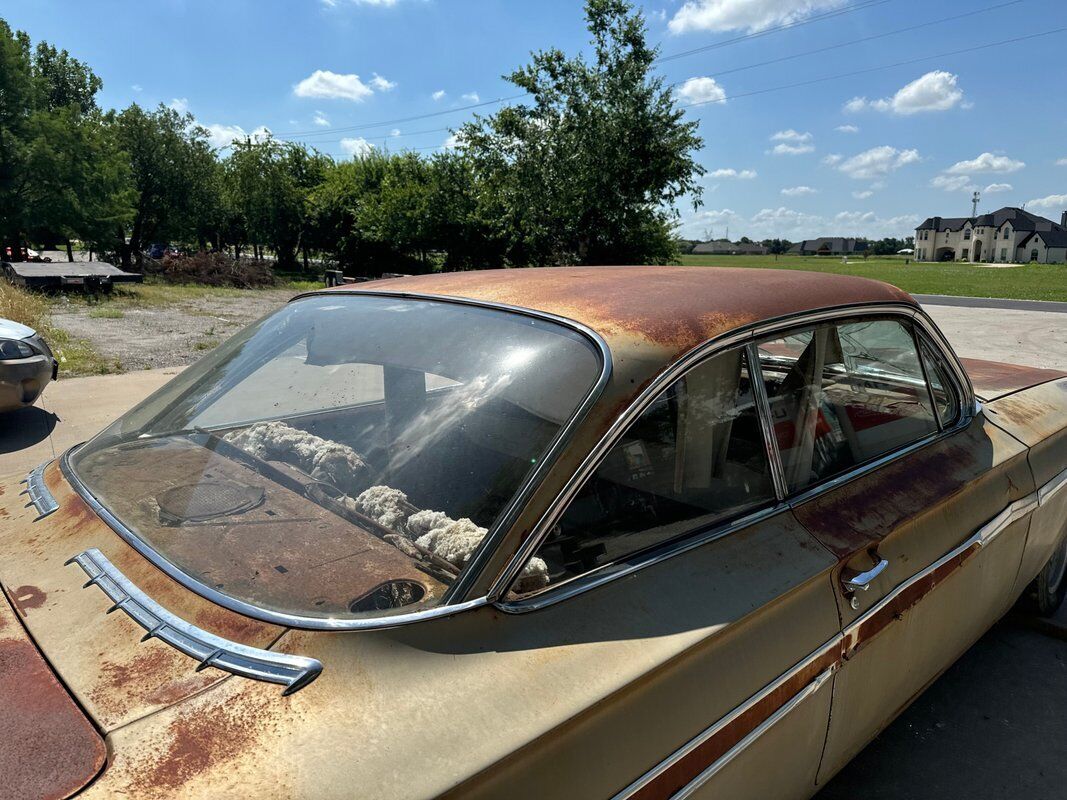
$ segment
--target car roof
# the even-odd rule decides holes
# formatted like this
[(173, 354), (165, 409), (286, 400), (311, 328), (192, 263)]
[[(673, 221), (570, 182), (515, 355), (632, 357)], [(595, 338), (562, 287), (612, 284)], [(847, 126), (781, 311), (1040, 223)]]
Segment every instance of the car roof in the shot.
[(763, 321), (847, 305), (895, 303), (918, 305), (908, 294), (884, 282), (864, 278), (795, 270), (670, 266), (609, 266), (494, 269), (393, 278), (337, 287), (344, 290), (416, 294), (460, 298), (519, 307), (563, 317), (580, 323), (602, 336), (616, 359), (630, 355), (668, 362), (708, 340), (741, 327)]

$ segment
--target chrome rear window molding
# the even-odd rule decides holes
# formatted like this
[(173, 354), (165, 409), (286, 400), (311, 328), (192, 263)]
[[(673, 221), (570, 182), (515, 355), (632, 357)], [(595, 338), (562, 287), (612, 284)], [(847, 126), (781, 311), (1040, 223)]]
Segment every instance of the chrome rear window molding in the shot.
[(210, 667), (251, 679), (284, 685), (283, 696), (291, 694), (307, 686), (319, 676), (324, 666), (317, 659), (274, 652), (233, 642), (203, 630), (167, 611), (130, 581), (97, 548), (90, 548), (68, 560), (64, 565), (77, 564), (89, 578), (82, 588), (97, 585), (114, 603), (106, 613), (121, 610), (148, 632), (140, 640), (158, 639), (200, 662), (195, 671)]
[(50, 461), (46, 461), (30, 472), (27, 477), (21, 481), (27, 488), (20, 493), (29, 497), (30, 502), (26, 505), (27, 509), (31, 505), (35, 506), (38, 512), (38, 516), (34, 521), (39, 520), (55, 512), (59, 507), (58, 503), (45, 484), (43, 474)]

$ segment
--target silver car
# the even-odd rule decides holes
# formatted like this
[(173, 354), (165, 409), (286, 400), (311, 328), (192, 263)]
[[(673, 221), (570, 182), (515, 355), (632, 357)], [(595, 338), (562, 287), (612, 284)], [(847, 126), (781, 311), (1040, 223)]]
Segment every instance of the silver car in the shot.
[(32, 328), (6, 319), (0, 319), (0, 413), (31, 405), (36, 401), (50, 381), (55, 380), (58, 374), (58, 363), (44, 339)]

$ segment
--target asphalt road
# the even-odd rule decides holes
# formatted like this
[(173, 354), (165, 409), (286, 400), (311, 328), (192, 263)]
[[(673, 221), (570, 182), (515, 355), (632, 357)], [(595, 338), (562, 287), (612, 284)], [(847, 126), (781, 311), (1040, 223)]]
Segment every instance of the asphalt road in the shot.
[(1033, 311), (1045, 313), (1067, 313), (1067, 302), (970, 297), (963, 296), (927, 295), (915, 294), (914, 298), (924, 305), (930, 305), (1024, 311)]

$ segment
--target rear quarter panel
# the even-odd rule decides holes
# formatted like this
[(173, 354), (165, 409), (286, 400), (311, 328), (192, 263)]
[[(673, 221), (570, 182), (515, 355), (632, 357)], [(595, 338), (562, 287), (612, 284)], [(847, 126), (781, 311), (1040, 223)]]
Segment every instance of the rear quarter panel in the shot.
[(1067, 377), (1010, 394), (986, 405), (985, 409), (989, 420), (1030, 448), (1028, 458), (1042, 503), (1033, 513), (1028, 541), (1020, 571), (1017, 588), (1020, 592), (1037, 574), (1048, 560), (1067, 527), (1067, 473)]

